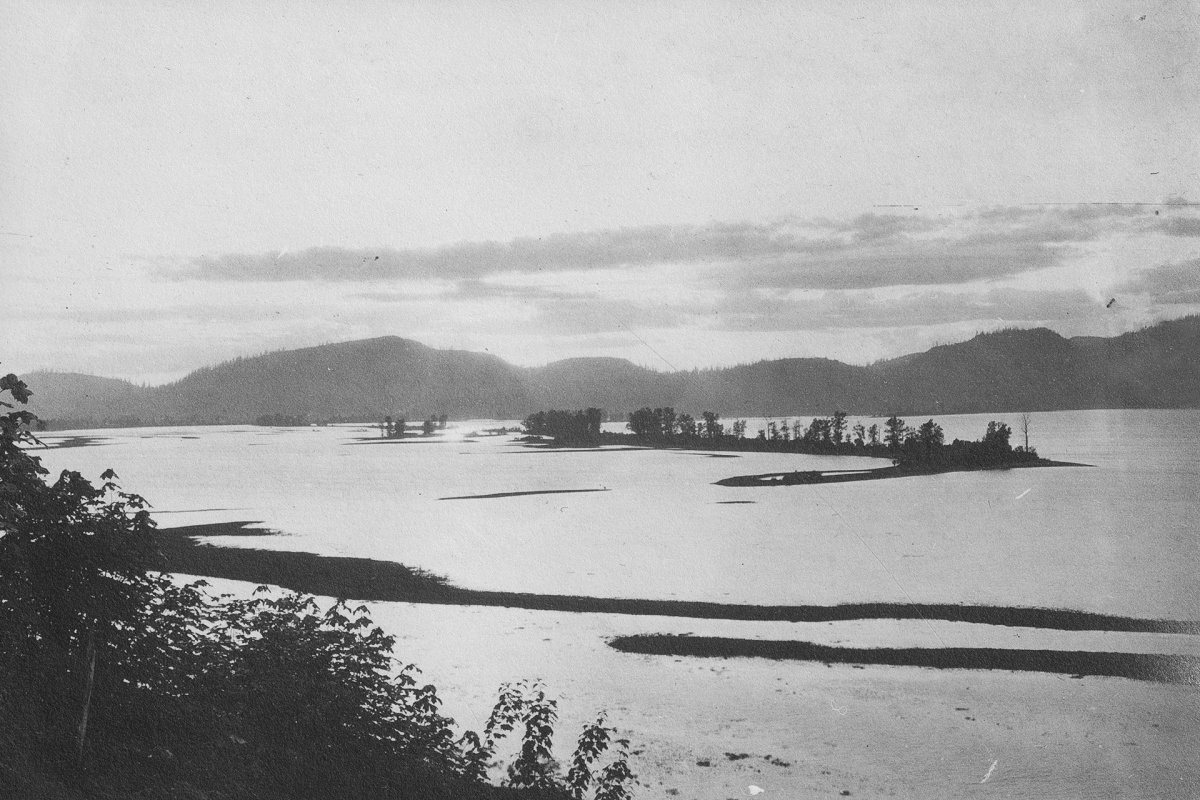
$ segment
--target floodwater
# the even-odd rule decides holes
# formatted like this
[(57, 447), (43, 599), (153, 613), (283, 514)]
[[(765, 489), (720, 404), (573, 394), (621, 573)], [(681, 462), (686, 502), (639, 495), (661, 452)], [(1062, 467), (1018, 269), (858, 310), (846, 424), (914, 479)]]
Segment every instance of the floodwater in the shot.
[[(1029, 441), (1043, 457), (1092, 466), (960, 473), (841, 484), (738, 488), (713, 485), (723, 477), (790, 470), (871, 468), (881, 463), (866, 459), (742, 453), (731, 459), (690, 451), (612, 449), (551, 451), (524, 448), (511, 437), (468, 436), (500, 422), (461, 422), (433, 440), (383, 441), (365, 426), (278, 429), (246, 427), (104, 430), (96, 445), (42, 451), (45, 467), (75, 469), (94, 479), (111, 466), (125, 489), (147, 497), (161, 527), (249, 519), (285, 535), (221, 540), (220, 544), (395, 561), (429, 570), (466, 589), (767, 605), (885, 602), (1046, 607), (1155, 619), (1200, 620), (1200, 496), (1200, 411), (1088, 411), (1033, 414)], [(808, 642), (846, 647), (1022, 648), (1200, 655), (1200, 636), (1040, 630), (924, 620), (775, 623), (379, 603), (373, 613), (399, 640), (403, 658), (421, 665), (461, 724), (479, 729), (501, 681), (541, 677), (561, 700), (564, 746), (582, 721), (602, 707), (634, 742), (642, 796), (750, 797), (752, 786), (782, 797), (890, 794), (903, 797), (960, 797), (983, 789), (1007, 796), (1195, 796), (1200, 780), (1193, 753), (1200, 738), (1200, 707), (1196, 686), (1034, 673), (629, 654), (607, 647), (610, 637), (659, 633)], [(980, 438), (989, 419), (1005, 420), (1021, 437), (1018, 415), (939, 416), (947, 438)]]

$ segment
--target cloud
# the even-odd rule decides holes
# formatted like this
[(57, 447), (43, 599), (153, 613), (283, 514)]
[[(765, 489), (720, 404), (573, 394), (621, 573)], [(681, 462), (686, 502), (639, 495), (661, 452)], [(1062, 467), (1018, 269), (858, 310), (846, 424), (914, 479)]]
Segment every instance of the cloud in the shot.
[[(745, 284), (750, 276), (769, 285), (825, 289), (867, 288), (914, 284), (923, 285), (995, 279), (1056, 265), (1073, 255), (1072, 244), (1088, 242), (1123, 226), (1130, 227), (1147, 218), (1146, 211), (1124, 206), (1087, 206), (1044, 209), (1014, 208), (986, 209), (938, 216), (907, 213), (865, 214), (844, 221), (785, 219), (769, 223), (712, 223), (705, 225), (646, 226), (512, 239), (507, 242), (468, 242), (423, 249), (317, 247), (298, 251), (194, 258), (177, 265), (160, 264), (154, 271), (158, 277), (174, 281), (374, 283), (401, 281), (478, 281), (498, 275), (590, 272), (619, 269), (646, 270), (675, 265), (719, 270), (723, 280), (733, 277)], [(1191, 235), (1191, 219), (1148, 219), (1173, 235)]]
[(717, 329), (773, 331), (901, 327), (935, 325), (959, 322), (1000, 320), (1013, 323), (1038, 323), (1101, 313), (1103, 305), (1081, 290), (1045, 291), (999, 288), (979, 293), (935, 291), (910, 292), (898, 297), (883, 297), (861, 292), (829, 292), (822, 297), (794, 299), (785, 297), (732, 297), (708, 310), (709, 326)]
[(1157, 302), (1167, 304), (1187, 304), (1200, 303), (1200, 258), (1167, 264), (1139, 272), (1135, 276), (1117, 288), (1120, 291), (1136, 294), (1148, 294)]
[(1200, 218), (1190, 217), (1174, 217), (1163, 220), (1161, 227), (1162, 232), (1170, 236), (1185, 237), (1200, 237)]
[(1057, 265), (1066, 255), (1060, 250), (1044, 244), (990, 242), (974, 243), (921, 242), (902, 247), (857, 249), (816, 258), (801, 258), (749, 265), (738, 272), (734, 278), (742, 289), (818, 289), (835, 290), (866, 289), (906, 285), (946, 285), (998, 279)]
[(308, 281), (357, 282), (408, 279), (450, 279), (477, 278), (511, 272), (582, 271), (660, 263), (735, 261), (811, 251), (827, 246), (822, 241), (805, 241), (777, 225), (721, 224), (702, 226), (652, 226), (514, 239), (508, 242), (470, 242), (429, 249), (353, 249), (326, 247), (274, 254), (236, 254), (192, 260), (181, 269), (159, 269), (159, 275), (180, 280), (249, 281)]

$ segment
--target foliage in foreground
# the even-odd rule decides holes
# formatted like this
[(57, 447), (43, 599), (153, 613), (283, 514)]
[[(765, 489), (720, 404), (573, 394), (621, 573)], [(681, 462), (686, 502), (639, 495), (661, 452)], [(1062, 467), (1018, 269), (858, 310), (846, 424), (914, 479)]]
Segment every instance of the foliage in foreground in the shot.
[[(98, 487), (71, 471), (49, 484), (39, 460), (27, 452), (33, 415), (15, 410), (0, 416), (0, 791), (21, 797), (56, 792), (53, 796), (261, 798), (465, 798), (516, 797), (621, 800), (629, 796), (627, 745), (601, 717), (584, 728), (569, 770), (562, 776), (551, 754), (557, 707), (539, 683), (506, 685), (483, 733), (457, 736), (433, 686), (419, 684), (416, 668), (393, 660), (394, 639), (373, 623), (366, 608), (339, 601), (324, 609), (313, 597), (290, 593), (274, 596), (262, 586), (250, 598), (210, 597), (203, 582), (186, 585), (163, 573), (145, 500), (119, 490), (109, 470)], [(486, 782), (503, 736), (517, 732), (520, 748), (499, 788)], [(23, 404), (30, 392), (11, 374), (0, 380), (0, 390)]]

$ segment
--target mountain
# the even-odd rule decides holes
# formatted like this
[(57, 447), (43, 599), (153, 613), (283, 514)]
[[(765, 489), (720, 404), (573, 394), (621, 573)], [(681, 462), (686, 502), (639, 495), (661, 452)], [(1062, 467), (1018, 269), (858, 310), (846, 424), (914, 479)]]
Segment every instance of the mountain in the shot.
[(882, 382), (880, 397), (887, 408), (897, 408), (909, 413), (955, 413), (1100, 408), (1161, 408), (1200, 407), (1200, 317), (1187, 317), (1111, 338), (1093, 337), (1064, 338), (1049, 329), (1009, 330), (979, 335), (967, 342), (935, 347), (926, 352), (876, 364), (870, 368)]
[(1149, 407), (1172, 408), (1200, 406), (1200, 317), (1190, 317), (1161, 323), (1155, 326), (1109, 339), (1101, 338), (1074, 339), (1086, 372), (1105, 375), (1104, 394), (1094, 399), (1100, 405), (1108, 407)]
[(1049, 329), (1005, 330), (867, 366), (855, 366), (820, 358), (770, 360), (734, 367), (662, 373), (616, 358), (575, 358), (535, 368), (516, 367), (492, 355), (456, 350), (441, 350), (394, 336), (277, 352), (203, 368), (171, 384), (147, 388), (112, 379), (68, 373), (41, 372), (24, 376), (35, 394), (31, 409), (46, 419), (83, 424), (245, 423), (270, 414), (321, 420), (377, 420), (388, 414), (415, 420), (442, 413), (458, 418), (518, 419), (538, 409), (600, 407), (617, 416), (644, 406), (669, 406), (690, 414), (713, 409), (726, 416), (826, 414), (837, 408), (860, 414), (926, 414), (1122, 407), (1200, 407), (1200, 317), (1188, 317), (1115, 337), (1063, 337)]
[(979, 335), (967, 342), (937, 347), (912, 357), (875, 365), (871, 370), (882, 382), (883, 398), (911, 412), (934, 412), (949, 408), (963, 413), (989, 411), (1039, 411), (1060, 408), (1083, 408), (1100, 406), (1095, 394), (1103, 382), (1100, 375), (1087, 372), (1073, 343), (1048, 329), (1009, 330)]
[(527, 371), (528, 383), (537, 410), (545, 408), (576, 408), (598, 407), (608, 411), (633, 410), (647, 406), (670, 405), (678, 395), (681, 373), (662, 373), (635, 365), (623, 358), (572, 358)]
[(130, 407), (138, 395), (146, 390), (127, 381), (69, 372), (39, 371), (22, 377), (34, 391), (28, 409), (45, 419), (68, 420), (114, 420), (125, 415), (120, 409)]
[(385, 337), (266, 354), (196, 371), (177, 382), (152, 391), (149, 416), (163, 415), (180, 421), (250, 421), (266, 413), (322, 419), (372, 419), (387, 414), (415, 416), (452, 412), (461, 417), (505, 417), (531, 405), (526, 387), (515, 368), (493, 355), (437, 349), (396, 337)]

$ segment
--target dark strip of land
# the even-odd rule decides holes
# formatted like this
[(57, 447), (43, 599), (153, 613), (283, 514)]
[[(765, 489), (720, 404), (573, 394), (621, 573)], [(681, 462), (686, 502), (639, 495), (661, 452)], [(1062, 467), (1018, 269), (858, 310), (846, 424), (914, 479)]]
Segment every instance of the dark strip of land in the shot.
[(854, 471), (840, 470), (818, 471), (798, 471), (736, 476), (715, 481), (715, 485), (735, 487), (789, 486), (793, 485), (824, 484), (930, 475), (954, 472), (1045, 467), (1085, 467), (1090, 465), (1041, 459), (1035, 461), (1019, 462), (994, 466), (970, 466), (918, 467), (893, 466)]
[(621, 652), (652, 655), (702, 657), (754, 657), (778, 660), (795, 660), (844, 664), (906, 666), (946, 669), (1029, 671), (1084, 676), (1120, 677), (1146, 681), (1195, 685), (1200, 683), (1200, 658), (1181, 655), (1047, 650), (1016, 650), (993, 648), (854, 648), (827, 646), (801, 641), (758, 640), (715, 637), (699, 637), (662, 634), (645, 634), (614, 638), (608, 644)]
[(591, 488), (589, 489), (570, 489), (548, 490), (538, 490), (507, 492), (475, 495), (456, 496), (437, 498), (439, 500), (457, 500), (490, 499), (536, 495), (604, 492), (611, 491), (606, 488)]
[(194, 537), (269, 536), (272, 532), (246, 528), (254, 522), (233, 522), (162, 529), (158, 532), (168, 571), (281, 586), (305, 593), (360, 600), (519, 608), (533, 610), (756, 621), (827, 622), (868, 619), (937, 620), (1017, 627), (1128, 632), (1200, 634), (1200, 621), (1150, 620), (1057, 609), (939, 604), (861, 603), (828, 606), (806, 605), (753, 605), (687, 601), (593, 597), (471, 590), (452, 586), (443, 577), (397, 563), (363, 558), (323, 556), (307, 553), (244, 548), (226, 548), (198, 542)]
[(507, 454), (554, 453), (607, 453), (650, 450), (655, 448), (640, 446), (612, 446), (568, 447), (545, 444), (525, 444), (518, 450), (509, 450)]
[(345, 444), (354, 445), (408, 444), (433, 444), (437, 443), (444, 444), (474, 443), (478, 440), (471, 438), (453, 438), (414, 436), (398, 438), (375, 437), (357, 438)]
[(69, 436), (51, 443), (43, 443), (42, 449), (58, 449), (82, 447), (97, 446), (109, 443), (104, 438), (92, 436)]

